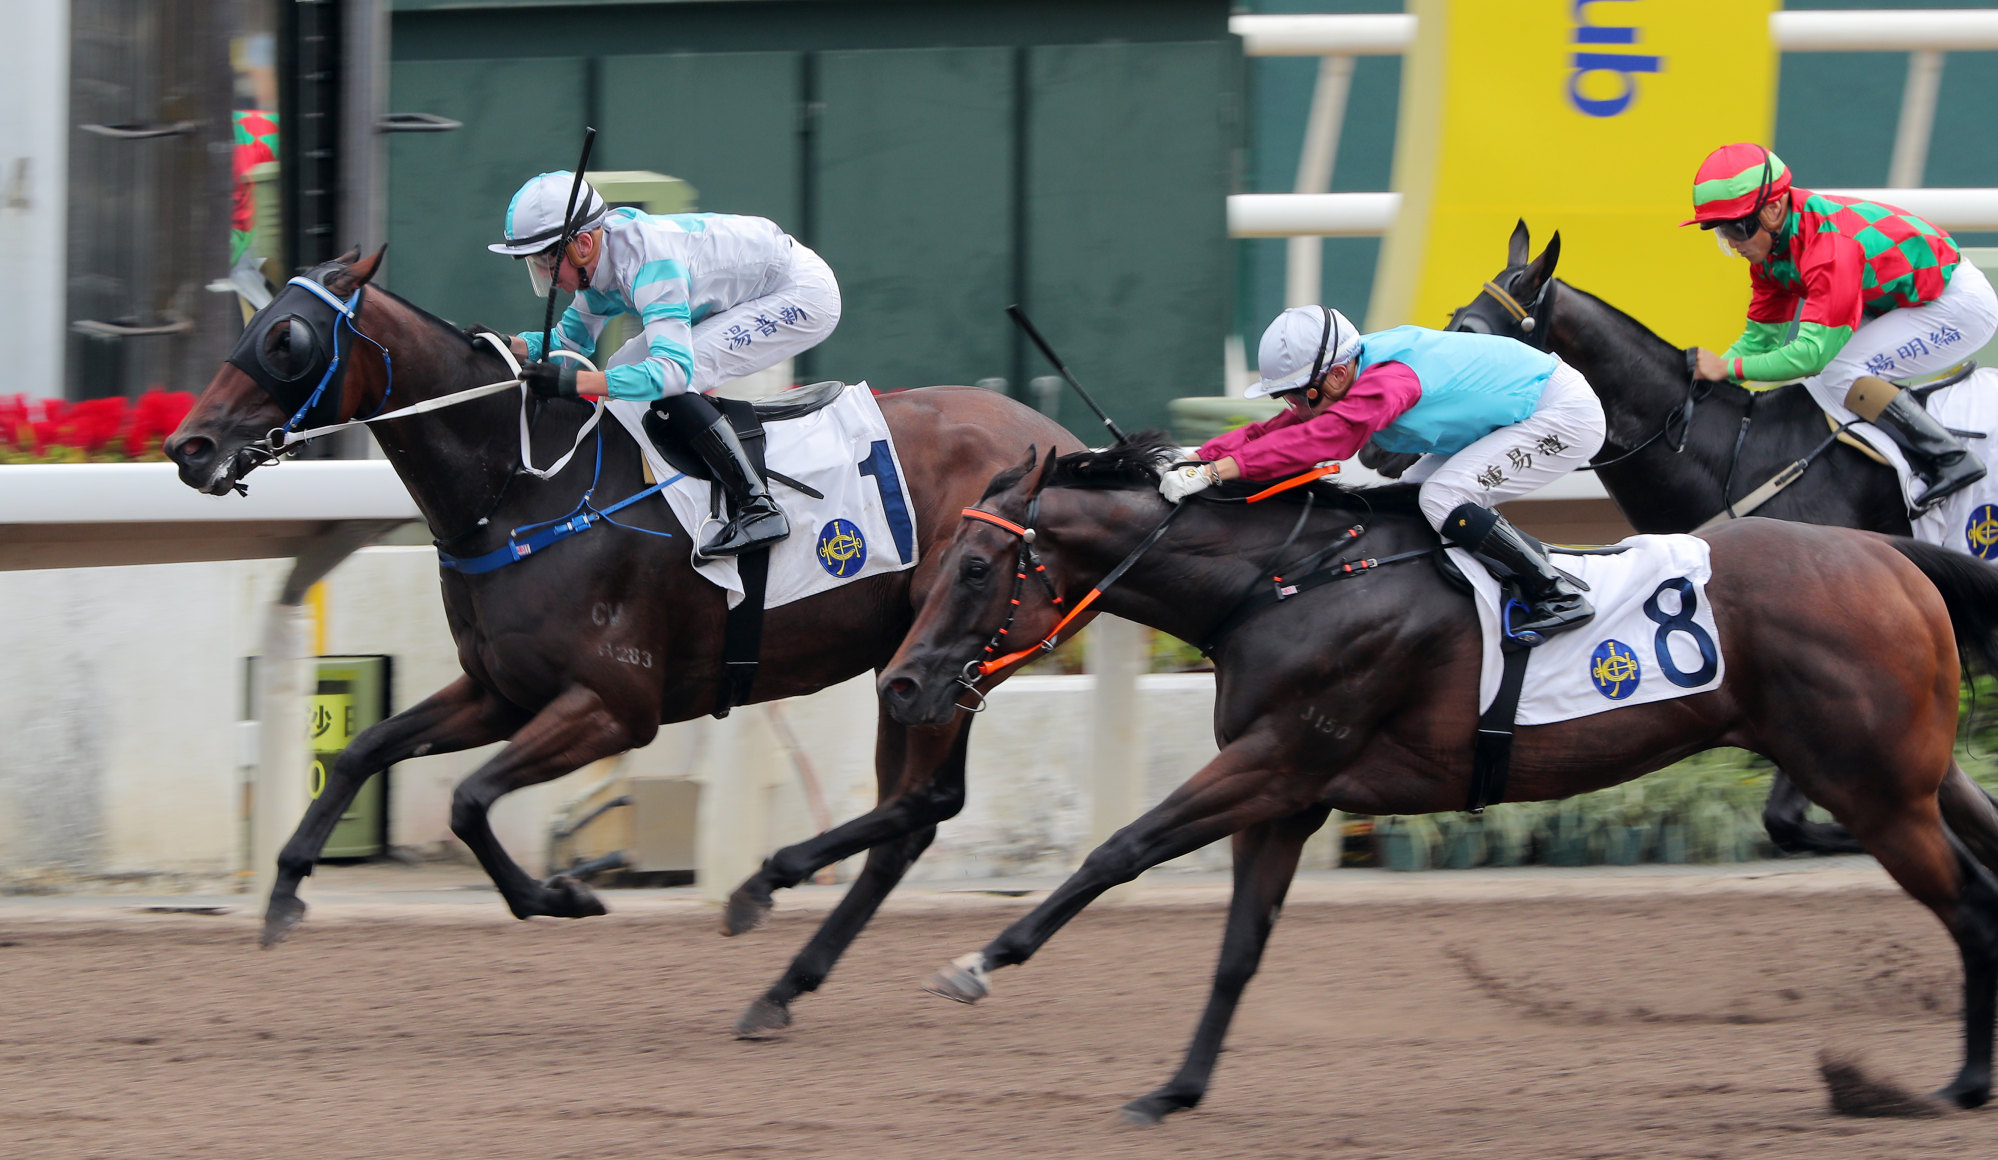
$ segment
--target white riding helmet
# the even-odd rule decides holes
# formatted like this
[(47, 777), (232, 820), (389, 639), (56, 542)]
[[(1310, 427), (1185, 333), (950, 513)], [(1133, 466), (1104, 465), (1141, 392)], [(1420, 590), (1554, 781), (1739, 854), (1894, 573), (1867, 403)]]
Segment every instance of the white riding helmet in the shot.
[[(576, 177), (570, 170), (542, 173), (525, 183), (509, 202), (504, 223), (504, 241), (488, 245), (489, 251), (526, 259), (558, 245), (564, 232), (564, 215)], [(609, 210), (606, 202), (586, 181), (577, 192), (572, 237), (600, 226)], [(529, 273), (537, 297), (547, 294), (551, 272), (539, 263), (529, 261)]]
[(1261, 379), (1245, 391), (1246, 398), (1259, 398), (1302, 388), (1314, 380), (1326, 369), (1352, 361), (1360, 354), (1361, 337), (1356, 327), (1340, 312), (1320, 305), (1288, 308), (1271, 323), (1260, 340), (1258, 357)]

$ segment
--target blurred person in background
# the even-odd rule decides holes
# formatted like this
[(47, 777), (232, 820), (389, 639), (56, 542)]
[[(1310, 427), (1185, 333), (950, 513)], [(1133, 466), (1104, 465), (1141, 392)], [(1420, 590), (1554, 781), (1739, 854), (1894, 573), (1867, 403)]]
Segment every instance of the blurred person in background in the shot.
[(1271, 418), (1218, 436), (1198, 449), (1202, 464), (1171, 469), (1162, 478), (1160, 492), (1173, 503), (1225, 479), (1277, 480), (1305, 472), (1320, 462), (1350, 459), (1371, 439), (1385, 452), (1426, 454), (1402, 478), (1421, 483), (1419, 506), (1432, 526), (1448, 541), (1473, 553), (1496, 578), (1517, 580), (1531, 607), (1521, 620), (1508, 619), (1507, 630), (1526, 642), (1588, 622), (1595, 611), (1573, 582), (1552, 565), (1538, 541), (1514, 528), (1494, 507), (1545, 485), (1587, 462), (1600, 448), (1607, 434), (1601, 404), (1583, 376), (1556, 357), (1509, 338), (1405, 326), (1363, 335), (1339, 312), (1319, 305), (1287, 309), (1266, 330), (1259, 347), (1260, 380), (1245, 395), (1280, 398), (1287, 408)]
[(540, 331), (510, 337), (515, 356), (532, 361), (520, 372), (524, 382), (542, 396), (661, 400), (670, 421), (682, 430), (728, 493), (732, 518), (699, 549), (703, 556), (737, 555), (788, 536), (788, 522), (728, 422), (705, 395), (723, 382), (760, 371), (814, 347), (834, 331), (842, 303), (836, 279), (824, 260), (765, 218), (711, 213), (653, 215), (631, 208), (610, 209), (589, 183), (580, 186), (572, 242), (560, 246), (574, 175), (563, 171), (540, 174), (522, 186), (506, 209), (503, 240), (487, 248), (525, 261), (536, 296), (545, 296), (551, 286), (576, 294), (552, 333), (554, 347), (590, 355), (607, 321), (618, 314), (636, 314), (643, 329), (609, 358), (603, 371), (580, 370), (573, 360), (548, 361)]
[(1800, 381), (1833, 421), (1870, 421), (1901, 449), (1926, 489), (1914, 502), (1922, 510), (1986, 476), (1986, 467), (1912, 398), (1883, 380), (1941, 372), (1982, 348), (1998, 329), (1998, 296), (1980, 270), (1962, 259), (1946, 231), (1898, 207), (1795, 188), (1788, 168), (1769, 149), (1741, 142), (1714, 150), (1698, 168), (1692, 223), (1714, 232), (1722, 250), (1749, 261), (1751, 298), (1743, 334), (1721, 355), (1703, 348), (1697, 352), (1699, 379), (1783, 382)]

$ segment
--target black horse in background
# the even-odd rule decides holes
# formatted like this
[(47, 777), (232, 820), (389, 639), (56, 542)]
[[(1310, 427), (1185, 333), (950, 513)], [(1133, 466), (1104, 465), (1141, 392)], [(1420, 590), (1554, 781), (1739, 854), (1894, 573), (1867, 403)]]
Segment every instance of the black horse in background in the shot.
[[(1530, 258), (1530, 231), (1522, 219), (1510, 237), (1507, 265), (1474, 300), (1454, 312), (1450, 329), (1504, 335), (1555, 354), (1585, 376), (1602, 401), (1608, 436), (1596, 458), (1598, 476), (1629, 523), (1640, 533), (1688, 533), (1823, 444), (1832, 431), (1821, 408), (1799, 384), (1752, 392), (1733, 382), (1691, 381), (1686, 353), (1608, 303), (1553, 277), (1561, 248), (1557, 231), (1539, 256)], [(1909, 536), (1911, 525), (1896, 474), (1841, 441), (1824, 450), (1798, 480), (1754, 511), (1755, 516)], [(1806, 821), (1807, 800), (1778, 770), (1762, 818), (1776, 846), (1791, 853), (1859, 853), (1861, 848), (1840, 825)], [(1488, 287), (1504, 292), (1533, 320), (1531, 329)]]

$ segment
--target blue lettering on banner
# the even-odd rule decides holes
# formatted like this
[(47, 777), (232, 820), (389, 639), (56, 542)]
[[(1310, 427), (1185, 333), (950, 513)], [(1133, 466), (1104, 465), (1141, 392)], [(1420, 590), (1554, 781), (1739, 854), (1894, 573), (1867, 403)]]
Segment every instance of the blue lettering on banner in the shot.
[(817, 538), (816, 555), (821, 566), (834, 577), (843, 578), (855, 575), (864, 567), (866, 560), (866, 545), (860, 529), (852, 521), (836, 518), (825, 524)]
[(1635, 693), (1641, 681), (1641, 662), (1632, 647), (1613, 638), (1603, 640), (1592, 653), (1590, 659), (1590, 677), (1597, 691), (1612, 701), (1625, 699)]
[(909, 564), (914, 557), (914, 528), (906, 503), (890, 444), (887, 440), (876, 440), (871, 443), (869, 456), (857, 465), (861, 475), (874, 478), (901, 564)]
[[(1600, 46), (1634, 46), (1639, 40), (1639, 29), (1629, 26), (1609, 26), (1592, 24), (1588, 10), (1592, 4), (1628, 3), (1632, 0), (1571, 0), (1574, 26), (1573, 44), (1598, 49), (1593, 51), (1576, 50), (1571, 57), (1572, 67), (1567, 89), (1571, 104), (1586, 115), (1603, 118), (1616, 116), (1627, 110), (1636, 98), (1637, 74), (1655, 74), (1662, 70), (1663, 58), (1656, 55), (1600, 51)], [(1609, 97), (1591, 97), (1582, 93), (1584, 79), (1593, 73), (1614, 74), (1619, 92)]]
[[(1659, 667), (1668, 680), (1681, 688), (1696, 688), (1713, 680), (1718, 668), (1717, 645), (1705, 629), (1694, 621), (1698, 606), (1694, 585), (1688, 578), (1680, 577), (1661, 582), (1643, 606), (1644, 615), (1660, 626), (1654, 636), (1654, 649)], [(1701, 667), (1689, 673), (1678, 668), (1670, 652), (1669, 639), (1673, 632), (1681, 632), (1692, 637), (1701, 657)], [(1678, 595), (1679, 611), (1667, 615), (1661, 608), (1660, 598), (1668, 589)]]

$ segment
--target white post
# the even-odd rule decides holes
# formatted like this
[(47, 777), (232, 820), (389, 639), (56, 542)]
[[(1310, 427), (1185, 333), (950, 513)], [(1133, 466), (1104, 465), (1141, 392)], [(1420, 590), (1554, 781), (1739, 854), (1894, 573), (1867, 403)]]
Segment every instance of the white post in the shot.
[[(1088, 630), (1087, 666), (1094, 679), (1090, 733), (1088, 782), (1091, 795), (1090, 848), (1094, 848), (1137, 817), (1143, 808), (1144, 747), (1139, 722), (1136, 679), (1146, 668), (1147, 631), (1136, 623), (1106, 615), (1097, 617)], [(1122, 887), (1113, 889), (1106, 898), (1122, 893)]]
[[(1298, 194), (1328, 193), (1344, 116), (1354, 63), (1352, 56), (1335, 55), (1322, 57), (1312, 99), (1294, 190)], [(1322, 296), (1322, 237), (1290, 237), (1287, 246), (1285, 306), (1317, 304)]]
[(1887, 184), (1892, 188), (1918, 188), (1922, 186), (1943, 66), (1943, 53), (1933, 48), (1910, 52), (1908, 71)]
[(311, 613), (299, 604), (278, 602), (267, 606), (261, 653), (256, 666), (256, 715), (259, 721), (257, 770), (252, 792), (249, 859), (254, 876), (255, 905), (260, 908), (268, 898), (275, 881), (278, 854), (299, 823), (307, 807), (310, 766), (307, 699), (313, 689), (313, 666), (308, 647)]
[(720, 903), (761, 864), (768, 851), (771, 788), (777, 781), (783, 759), (763, 705), (737, 707), (725, 720), (704, 722), (709, 737), (701, 773), (702, 785), (696, 839), (696, 882), (703, 900)]

